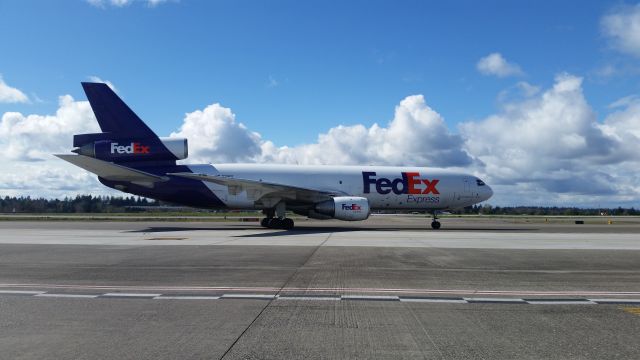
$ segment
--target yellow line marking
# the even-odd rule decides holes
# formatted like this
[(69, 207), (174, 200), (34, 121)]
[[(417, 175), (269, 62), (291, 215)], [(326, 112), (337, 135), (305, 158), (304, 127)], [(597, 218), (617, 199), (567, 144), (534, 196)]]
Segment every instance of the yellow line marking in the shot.
[(634, 314), (635, 315), (639, 315), (640, 317), (640, 307), (623, 307), (622, 310), (628, 313)]

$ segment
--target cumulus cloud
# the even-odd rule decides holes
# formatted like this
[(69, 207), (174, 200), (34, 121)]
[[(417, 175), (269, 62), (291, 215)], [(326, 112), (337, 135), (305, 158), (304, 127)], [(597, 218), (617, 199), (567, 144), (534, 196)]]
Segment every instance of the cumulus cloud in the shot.
[(29, 101), (29, 98), (20, 90), (14, 87), (12, 87), (5, 83), (1, 74), (0, 76), (0, 103), (24, 103)]
[(189, 144), (190, 160), (221, 162), (228, 162), (249, 161), (259, 156), (261, 139), (259, 134), (251, 131), (243, 124), (236, 121), (235, 116), (230, 109), (216, 103), (208, 106), (203, 110), (199, 110), (186, 114), (184, 121), (178, 131), (171, 133), (171, 137), (188, 138)]
[(472, 158), (462, 149), (463, 139), (449, 131), (442, 116), (428, 106), (422, 94), (405, 97), (396, 108), (394, 117), (386, 127), (375, 124), (368, 128), (362, 125), (340, 126), (330, 129), (327, 133), (319, 135), (316, 143), (289, 148), (285, 147), (276, 148), (271, 142), (262, 143), (262, 161), (307, 164), (364, 164), (387, 165), (410, 165), (440, 167), (444, 166), (455, 167), (470, 165)]
[(612, 10), (601, 19), (600, 23), (603, 34), (608, 38), (612, 46), (621, 52), (640, 57), (640, 4), (634, 5), (620, 5)]
[(0, 123), (0, 144), (3, 149), (1, 157), (8, 160), (34, 161), (51, 159), (51, 152), (67, 151), (72, 142), (73, 134), (100, 131), (88, 101), (76, 101), (69, 95), (59, 97), (59, 107), (54, 115), (24, 115), (18, 112), (7, 112), (3, 114)]
[(76, 101), (69, 95), (59, 97), (59, 107), (54, 115), (23, 114), (16, 112), (7, 112), (3, 114), (0, 123), (0, 145), (3, 150), (0, 154), (0, 161), (3, 165), (3, 170), (0, 174), (0, 196), (64, 197), (90, 193), (96, 195), (116, 194), (115, 192), (101, 185), (94, 175), (54, 157), (52, 153), (68, 153), (71, 147), (73, 134), (98, 132), (99, 128), (92, 111), (87, 101)]
[(479, 72), (484, 75), (491, 75), (499, 77), (503, 77), (523, 75), (523, 72), (520, 67), (516, 64), (507, 62), (507, 61), (501, 54), (496, 52), (497, 53), (492, 53), (482, 58), (477, 62), (476, 67)]
[(340, 126), (331, 129), (326, 133), (319, 135), (316, 143), (292, 147), (278, 147), (270, 141), (264, 141), (258, 133), (250, 131), (242, 123), (238, 123), (230, 109), (214, 104), (204, 109), (187, 114), (183, 124), (178, 131), (171, 134), (172, 137), (185, 137), (189, 139), (190, 152), (196, 159), (209, 159), (213, 161), (242, 161), (278, 163), (313, 164), (367, 164), (390, 165), (447, 166), (468, 166), (473, 160), (462, 148), (463, 140), (448, 130), (442, 116), (426, 105), (423, 95), (416, 95), (404, 98), (396, 108), (394, 117), (387, 127), (375, 124), (368, 128), (362, 125)]
[[(526, 83), (518, 83), (512, 87), (520, 96), (514, 95), (502, 102), (499, 112), (480, 120), (461, 123), (458, 134), (449, 130), (442, 116), (429, 106), (422, 95), (413, 95), (402, 99), (396, 107), (394, 115), (387, 124), (366, 126), (360, 124), (336, 126), (319, 135), (315, 142), (293, 147), (279, 146), (239, 122), (232, 110), (216, 103), (186, 114), (183, 123), (171, 136), (189, 138), (190, 156), (187, 163), (251, 162), (305, 164), (352, 164), (409, 165), (462, 168), (486, 179), (497, 191), (492, 203), (503, 205), (534, 205), (637, 206), (640, 195), (640, 152), (640, 98), (632, 95), (613, 102), (609, 115), (600, 121), (583, 95), (581, 77), (561, 73), (550, 88), (545, 89)], [(52, 115), (25, 115), (14, 112), (3, 113), (0, 125), (0, 144), (5, 150), (0, 155), (5, 170), (0, 176), (0, 195), (60, 196), (81, 193), (105, 194), (113, 192), (98, 183), (95, 176), (53, 157), (50, 153), (69, 152), (73, 134), (99, 131), (93, 114), (87, 101), (76, 101), (67, 95), (60, 97), (58, 110)]]
[(63, 161), (52, 157), (50, 161), (37, 163), (24, 163), (12, 161), (3, 163), (3, 170), (0, 174), (0, 196), (23, 196), (55, 198), (74, 197), (79, 194), (106, 195), (124, 195), (121, 193), (106, 187), (100, 183), (95, 175)]
[(637, 199), (640, 194), (634, 186), (635, 172), (625, 165), (631, 161), (637, 161), (639, 156), (630, 154), (630, 149), (640, 145), (639, 138), (629, 129), (640, 129), (640, 107), (629, 106), (605, 119), (604, 124), (599, 121), (583, 95), (581, 78), (567, 74), (557, 75), (554, 86), (535, 97), (504, 104), (502, 111), (481, 121), (464, 123), (460, 127), (467, 151), (481, 161), (482, 168), (478, 169), (492, 183), (543, 195), (549, 198), (561, 194), (574, 195), (573, 199), (583, 201), (592, 197), (613, 196), (619, 199)]

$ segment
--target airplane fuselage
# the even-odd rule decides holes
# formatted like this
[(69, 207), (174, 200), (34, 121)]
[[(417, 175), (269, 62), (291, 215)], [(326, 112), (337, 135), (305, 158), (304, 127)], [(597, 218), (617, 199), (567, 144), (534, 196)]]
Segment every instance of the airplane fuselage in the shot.
[[(195, 172), (205, 172), (212, 175), (235, 177), (296, 186), (303, 186), (326, 191), (337, 192), (367, 198), (372, 210), (434, 210), (466, 207), (488, 199), (493, 193), (487, 185), (479, 185), (475, 176), (442, 170), (417, 167), (351, 166), (326, 166), (238, 164), (209, 165), (189, 166)], [(245, 191), (235, 194), (229, 193), (226, 186), (207, 182), (208, 187), (217, 194), (228, 207), (246, 209), (256, 208), (251, 196)]]
[[(446, 170), (417, 167), (293, 165), (261, 164), (201, 164), (199, 165), (184, 165), (190, 172), (293, 186), (302, 187), (366, 198), (372, 210), (440, 210), (466, 207), (488, 199), (492, 194), (492, 190), (475, 176)], [(175, 179), (170, 177), (169, 181), (155, 185), (154, 189), (136, 185), (105, 182), (108, 186), (142, 196), (194, 206), (213, 208), (248, 209), (263, 209), (272, 205), (261, 203), (247, 188), (234, 191), (233, 187), (209, 182), (191, 181), (184, 179)], [(159, 174), (167, 173), (167, 169), (162, 169)]]

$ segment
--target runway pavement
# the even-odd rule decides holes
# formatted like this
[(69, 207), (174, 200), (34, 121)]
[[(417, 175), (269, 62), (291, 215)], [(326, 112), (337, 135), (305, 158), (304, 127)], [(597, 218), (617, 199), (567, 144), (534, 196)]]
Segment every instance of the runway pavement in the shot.
[(633, 219), (576, 225), (567, 221), (545, 223), (498, 219), (443, 219), (443, 231), (426, 230), (427, 219), (414, 217), (381, 217), (362, 223), (304, 221), (293, 231), (263, 229), (252, 223), (66, 222), (0, 221), (0, 358), (218, 358), (233, 359), (317, 358), (502, 359), (525, 358), (640, 358), (640, 349), (635, 342), (640, 332), (640, 224)]

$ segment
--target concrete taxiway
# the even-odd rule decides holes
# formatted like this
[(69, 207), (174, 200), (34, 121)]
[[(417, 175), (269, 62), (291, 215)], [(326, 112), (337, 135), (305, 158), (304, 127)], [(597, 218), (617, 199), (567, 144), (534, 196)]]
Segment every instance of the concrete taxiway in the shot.
[(431, 231), (425, 218), (388, 216), (361, 223), (303, 221), (292, 231), (263, 229), (252, 223), (69, 222), (0, 221), (0, 357), (13, 358), (385, 358), (639, 358), (640, 350), (635, 341), (640, 333), (640, 223), (633, 218), (616, 220), (613, 224), (595, 220), (579, 226), (567, 221), (535, 222), (485, 219), (444, 219), (442, 231)]

